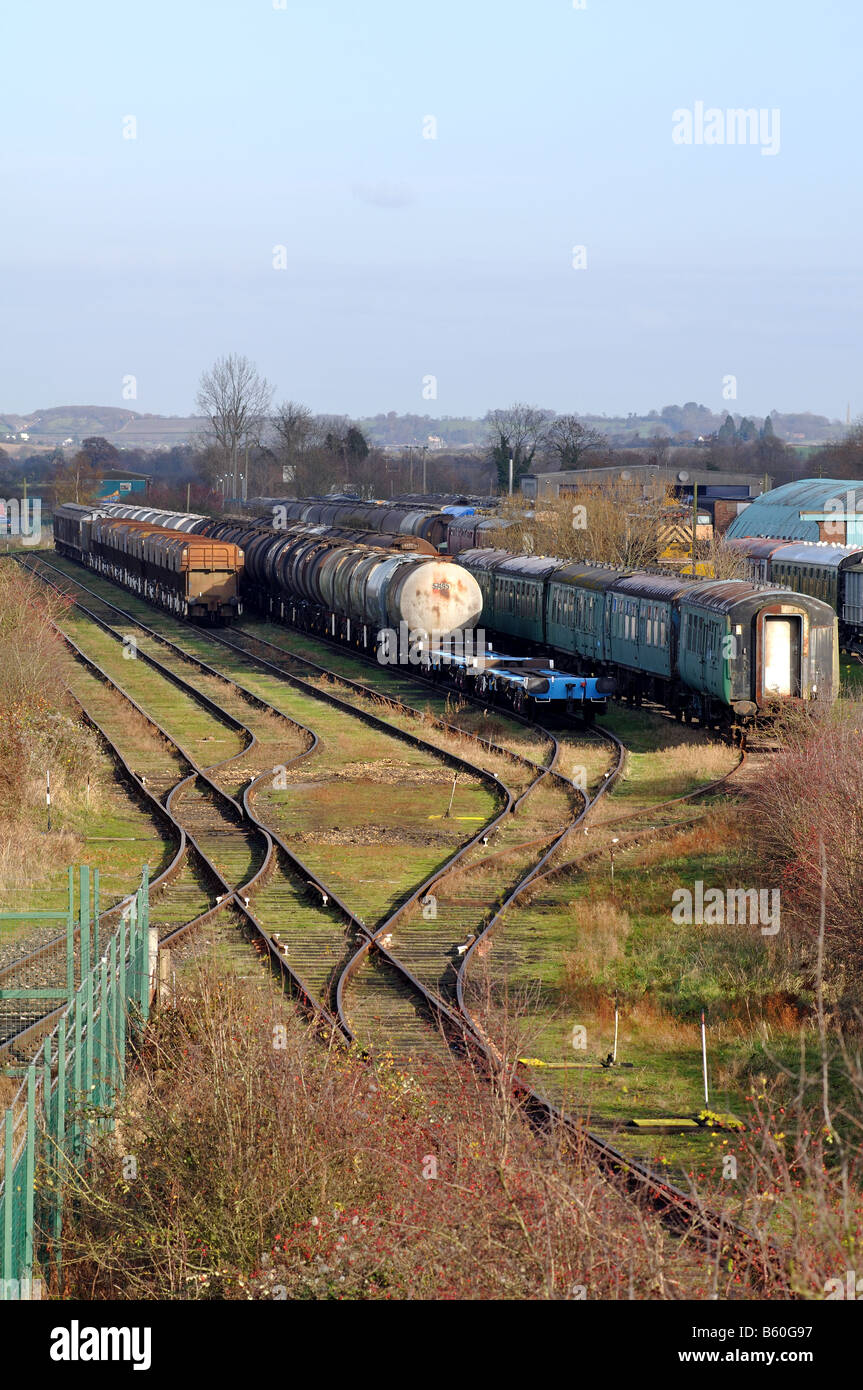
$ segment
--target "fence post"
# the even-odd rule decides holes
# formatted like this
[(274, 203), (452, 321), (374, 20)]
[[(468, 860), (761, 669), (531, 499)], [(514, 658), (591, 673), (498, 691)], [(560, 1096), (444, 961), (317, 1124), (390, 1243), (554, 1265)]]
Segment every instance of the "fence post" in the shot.
[(14, 1119), (11, 1105), (5, 1112), (4, 1123), (4, 1166), (2, 1251), (3, 1255), (2, 1266), (3, 1275), (6, 1279), (17, 1277), (12, 1267), (13, 1247), (13, 1222), (14, 1188), (13, 1156), (14, 1144)]
[[(85, 1011), (85, 1068), (84, 1072), (85, 1102), (88, 1108), (94, 1101), (94, 1051), (96, 1040), (94, 997), (94, 983), (92, 970), (88, 970), (82, 993), (84, 997)], [(86, 1146), (91, 1116), (85, 1110), (84, 1119), (84, 1142)]]
[(114, 1019), (114, 1043), (118, 1081), (121, 1086), (125, 1079), (125, 1052), (127, 1033), (127, 952), (131, 935), (128, 922), (122, 921), (119, 940), (113, 1021)]
[(131, 925), (127, 918), (123, 918), (119, 937), (118, 982), (118, 1002), (115, 1014), (120, 1060), (119, 1073), (121, 1080), (125, 1078), (125, 1048), (127, 1033), (127, 1017), (128, 1007), (127, 1003), (128, 973), (134, 978), (134, 960), (128, 948), (132, 938)]
[(61, 1245), (63, 1198), (63, 1185), (65, 1181), (66, 1155), (67, 1040), (67, 1020), (62, 1018), (58, 1029), (57, 1070), (57, 1116), (56, 1121), (57, 1163), (57, 1176), (58, 1188), (54, 1222), (55, 1260), (57, 1270), (58, 1290), (62, 1293), (62, 1249)]
[(31, 1063), (27, 1072), (25, 1172), (25, 1214), (23, 1266), (16, 1277), (32, 1279), (35, 1187), (35, 1116), (36, 1070), (35, 1064)]
[(100, 871), (97, 866), (93, 871), (93, 959), (94, 965), (100, 958)]
[(40, 1249), (40, 1264), (47, 1266), (49, 1250), (49, 1237), (48, 1232), (53, 1223), (53, 1213), (56, 1200), (56, 1187), (52, 1175), (53, 1122), (52, 1117), (52, 1037), (50, 1033), (45, 1039), (43, 1051), (42, 1096), (45, 1131), (43, 1137), (43, 1148), (46, 1165), (46, 1178), (42, 1204), (45, 1212), (45, 1219), (42, 1225), (42, 1243)]
[(74, 940), (75, 924), (74, 901), (74, 869), (70, 866), (68, 870), (68, 911), (66, 927), (66, 967), (67, 979), (66, 983), (67, 997), (67, 1004), (71, 1005), (75, 991), (75, 945)]
[(82, 1091), (82, 998), (80, 993), (75, 996), (72, 1008), (74, 1029), (73, 1034), (73, 1090), (75, 1094), (74, 1105), (75, 1117), (73, 1148), (73, 1152), (76, 1159), (81, 1146), (82, 1134), (82, 1119), (80, 1111)]
[(148, 956), (147, 987), (147, 995), (148, 1005), (155, 996), (158, 980), (159, 942), (158, 928), (154, 926), (147, 929)]
[(138, 928), (139, 891), (137, 892), (130, 905), (130, 914), (128, 920), (128, 951), (129, 973), (128, 991), (134, 1000), (137, 1008), (140, 994), (140, 954)]
[(83, 981), (91, 969), (90, 935), (90, 882), (89, 867), (82, 864), (79, 868), (79, 902), (80, 924), (80, 980)]
[[(99, 962), (100, 996), (99, 1024), (100, 1030), (100, 1071), (101, 1077), (100, 1104), (103, 1108), (107, 1103), (109, 1083), (113, 1082), (113, 1059), (108, 1036), (108, 1023), (110, 1015), (110, 999), (108, 983), (108, 969), (106, 957), (102, 956)], [(100, 1122), (100, 1127), (106, 1128), (104, 1118)]]
[(142, 881), (140, 892), (141, 902), (141, 950), (142, 972), (142, 1020), (145, 1025), (149, 1016), (150, 990), (149, 947), (149, 867), (146, 863), (143, 868)]

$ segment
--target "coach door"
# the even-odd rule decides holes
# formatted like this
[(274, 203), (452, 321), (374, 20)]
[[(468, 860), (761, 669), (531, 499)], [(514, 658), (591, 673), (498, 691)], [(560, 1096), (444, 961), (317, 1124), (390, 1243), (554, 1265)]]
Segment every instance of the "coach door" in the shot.
[(773, 615), (765, 614), (763, 625), (762, 698), (791, 698), (799, 695), (801, 686), (800, 677), (800, 630), (801, 620), (799, 616)]

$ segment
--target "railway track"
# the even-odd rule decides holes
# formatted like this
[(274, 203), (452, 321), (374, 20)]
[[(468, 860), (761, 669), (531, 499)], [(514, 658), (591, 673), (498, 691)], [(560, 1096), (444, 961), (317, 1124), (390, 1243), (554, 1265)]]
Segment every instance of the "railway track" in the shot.
[[(286, 846), (278, 843), (250, 808), (249, 791), (260, 777), (271, 776), (271, 768), (248, 779), (249, 758), (259, 741), (250, 727), (233, 715), (226, 717), (245, 733), (241, 750), (216, 763), (202, 765), (108, 672), (65, 633), (65, 641), (89, 677), (133, 708), (152, 732), (146, 773), (138, 769), (140, 747), (136, 749), (135, 771), (118, 750), (122, 732), (116, 725), (112, 731), (87, 716), (123, 764), (129, 782), (144, 793), (172, 825), (181, 847), (164, 882), (156, 880), (151, 922), (159, 928), (161, 942), (172, 945), (199, 926), (229, 918), (253, 940), (287, 982), (291, 990), (328, 1029), (339, 1026), (313, 988), (308, 987), (295, 963), (287, 961), (251, 902), (253, 892), (259, 891), (263, 916), (278, 912), (280, 922), (288, 901), (295, 903), (306, 917), (325, 914), (330, 928), (343, 934), (344, 918), (359, 926), (353, 915)], [(211, 698), (148, 656), (151, 665), (180, 686), (188, 699), (211, 708)], [(303, 733), (304, 748), (286, 760), (283, 746), (280, 750), (284, 765), (309, 755), (317, 746), (316, 734), (296, 726), (294, 731)], [(238, 802), (219, 783), (217, 776), (249, 784)], [(267, 709), (268, 717), (292, 723), (276, 710)], [(121, 643), (124, 637), (102, 622), (102, 627)], [(99, 614), (88, 614), (99, 625)]]
[[(142, 633), (168, 650), (171, 656), (171, 667), (170, 678), (192, 692), (189, 684), (180, 673), (179, 665), (191, 663), (201, 675), (208, 675), (236, 691), (240, 688), (230, 678), (182, 649), (163, 635), (155, 633), (134, 616), (99, 597), (87, 586), (76, 579), (63, 575), (64, 582), (57, 586), (68, 594), (77, 590), (76, 607), (119, 641), (129, 636), (124, 630), (134, 623)], [(312, 687), (295, 676), (293, 682), (314, 695), (319, 707), (322, 700), (336, 710), (341, 717), (348, 713), (355, 721), (359, 717), (378, 728), (385, 728), (388, 735), (398, 732), (398, 737), (416, 747), (433, 752), (436, 758), (444, 757), (454, 764), (458, 771), (485, 778), (493, 787), (496, 795), (500, 796), (498, 779), (481, 769), (476, 769), (454, 754), (445, 752), (414, 735), (393, 728), (377, 716), (367, 712), (359, 711), (332, 694)], [(303, 886), (308, 889), (310, 885), (317, 894), (323, 909), (339, 906), (347, 918), (350, 926), (358, 930), (364, 939), (368, 939), (368, 933), (363, 919), (355, 912), (345, 907), (331, 884), (311, 873), (307, 866), (303, 865), (306, 875)], [(304, 948), (311, 964), (315, 962), (320, 974), (322, 954), (328, 980), (318, 981), (318, 990), (323, 991), (325, 985), (334, 986), (337, 973), (335, 967), (340, 966), (345, 954), (343, 934), (337, 950), (333, 949), (331, 941), (325, 944), (330, 953), (331, 963), (326, 960), (326, 950), (322, 951), (322, 943), (309, 935), (305, 939)], [(193, 823), (185, 825), (187, 837), (200, 853), (204, 850), (204, 829), (193, 816)], [(244, 793), (244, 808), (252, 820), (257, 820), (250, 808), (250, 794), (273, 772), (271, 768), (252, 781)], [(269, 889), (274, 910), (284, 912), (284, 883), (281, 888)], [(138, 641), (138, 651), (150, 665), (157, 667), (161, 665), (160, 661)], [(263, 878), (263, 872), (259, 869), (253, 880), (245, 883), (239, 891), (245, 899), (258, 880)], [(284, 857), (295, 858), (287, 844), (271, 831)], [(353, 1039), (353, 1033), (343, 1013), (339, 1013), (339, 1023), (345, 1036)], [(285, 673), (259, 660), (257, 665), (270, 669), (282, 680)], [(290, 936), (288, 947), (289, 961), (294, 955), (295, 930)], [(50, 565), (39, 566), (38, 562), (26, 566), (38, 573), (40, 568), (57, 569)], [(169, 809), (174, 808), (176, 792), (172, 792), (166, 800)], [(221, 830), (210, 827), (216, 838), (216, 845), (211, 847), (215, 854)], [(204, 855), (210, 867), (217, 870), (212, 855)], [(227, 866), (222, 865), (225, 871), (221, 876), (227, 892)], [(180, 789), (185, 790), (187, 797), (191, 779), (187, 779)], [(228, 762), (247, 755), (247, 751), (243, 754), (235, 754)], [(236, 837), (238, 827), (235, 822), (230, 828)], [(160, 732), (170, 740), (170, 735), (161, 727)], [(314, 991), (308, 988), (305, 992), (314, 998)], [(202, 769), (198, 767), (193, 769), (201, 777)], [(85, 593), (89, 596), (86, 602), (80, 596)], [(206, 804), (212, 809), (212, 796)], [(245, 900), (243, 904), (248, 911), (249, 903)], [(280, 919), (280, 925), (285, 929), (285, 922)], [(259, 700), (259, 696), (253, 694), (252, 699)], [(213, 789), (211, 777), (209, 791)], [(101, 671), (102, 676), (107, 676), (107, 672)]]
[[(454, 872), (460, 859), (464, 862), (503, 821), (517, 801), (525, 799), (544, 779), (555, 780), (554, 763), (558, 757), (556, 737), (550, 735), (555, 747), (550, 764), (542, 768), (534, 763), (535, 773), (517, 799), (496, 775), (494, 781), (506, 792), (506, 805), (494, 821), (471, 839), (374, 930), (357, 918), (359, 946), (340, 974), (336, 990), (337, 1022), (346, 1038), (354, 1035), (345, 1013), (345, 994), (364, 965), (369, 964), (388, 988), (352, 992), (354, 1016), (366, 1028), (400, 1043), (408, 1032), (417, 1034), (419, 1049), (427, 1046), (429, 1035), (427, 1020), (430, 1016), (449, 1045), (455, 1042), (481, 1059), (492, 1071), (500, 1073), (506, 1064), (500, 1053), (469, 1013), (464, 1000), (464, 981), (473, 953), (478, 951), (510, 904), (537, 882), (574, 830), (615, 779), (607, 776), (593, 797), (583, 793), (583, 804), (547, 842), (542, 835), (512, 846), (512, 853), (539, 848), (540, 852), (528, 869), (523, 868), (501, 903), (464, 952), (458, 972), (454, 998), (449, 978), (443, 984), (439, 978), (435, 989), (421, 980), (391, 949), (393, 932), (424, 895)], [(691, 1197), (624, 1155), (597, 1135), (586, 1135), (594, 1157), (606, 1173), (653, 1206), (667, 1220), (683, 1229), (695, 1229), (719, 1249), (742, 1249), (774, 1264), (779, 1255), (758, 1246), (752, 1234), (727, 1222), (722, 1216), (704, 1211)], [(584, 1127), (532, 1087), (516, 1078), (513, 1083), (533, 1124), (543, 1130), (558, 1129), (580, 1143), (584, 1137)], [(291, 660), (267, 661), (233, 640), (208, 633), (208, 640), (274, 671), (292, 683), (310, 687), (311, 683), (298, 674), (296, 654), (287, 654)], [(487, 752), (495, 750), (512, 759), (514, 754), (474, 735), (450, 728), (452, 736), (474, 738)], [(318, 687), (313, 693), (347, 712), (352, 707), (331, 692)], [(182, 653), (182, 660), (197, 660), (161, 634), (147, 630), (156, 640)], [(625, 753), (622, 742), (607, 731), (600, 732), (617, 745), (617, 775)], [(139, 619), (109, 603), (105, 604), (115, 614), (144, 628)], [(353, 683), (355, 692), (369, 698), (380, 699), (359, 682)], [(463, 769), (492, 775), (461, 758)], [(248, 812), (249, 786), (244, 792), (243, 807)], [(246, 640), (260, 645), (260, 637), (245, 635)], [(478, 863), (487, 862), (495, 856), (478, 855)], [(232, 902), (237, 904), (237, 889), (230, 889)], [(324, 679), (333, 674), (317, 667)], [(466, 870), (474, 866), (465, 861), (460, 867)], [(94, 592), (74, 581), (83, 592)], [(203, 768), (195, 774), (207, 780)], [(340, 675), (337, 682), (352, 685)], [(304, 660), (307, 670), (316, 664)], [(405, 930), (405, 940), (409, 945), (410, 935)], [(366, 718), (377, 718), (363, 710)]]

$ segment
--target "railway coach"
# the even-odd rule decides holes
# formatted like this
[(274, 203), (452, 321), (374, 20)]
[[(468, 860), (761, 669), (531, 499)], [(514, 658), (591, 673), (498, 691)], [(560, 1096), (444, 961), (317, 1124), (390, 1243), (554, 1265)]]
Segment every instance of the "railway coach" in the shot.
[(842, 649), (863, 654), (863, 549), (858, 545), (843, 545), (820, 541), (805, 541), (763, 537), (726, 538), (725, 545), (745, 557), (747, 575), (751, 578), (785, 585), (796, 592), (810, 595), (829, 604), (837, 614), (839, 641)]
[(667, 706), (678, 718), (716, 726), (771, 710), (784, 703), (834, 699), (838, 690), (838, 646), (835, 614), (824, 601), (783, 588), (739, 580), (696, 580), (580, 562), (566, 564), (549, 557), (515, 556), (503, 551), (475, 550), (460, 553), (459, 562), (476, 578), (483, 596), (483, 624), (492, 632), (517, 639), (565, 659), (565, 664), (593, 675), (613, 675), (618, 694), (637, 704), (647, 697)]
[(55, 549), (98, 572), (131, 591), (181, 617), (210, 624), (230, 622), (243, 611), (240, 583), (244, 562), (243, 550), (234, 543), (214, 540), (144, 520), (118, 517), (99, 508), (69, 503), (56, 508), (54, 518)]

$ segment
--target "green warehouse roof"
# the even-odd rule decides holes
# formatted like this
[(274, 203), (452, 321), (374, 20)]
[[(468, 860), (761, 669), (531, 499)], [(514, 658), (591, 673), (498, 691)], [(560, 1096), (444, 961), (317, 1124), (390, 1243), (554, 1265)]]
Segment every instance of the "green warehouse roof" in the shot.
[(749, 505), (733, 520), (726, 533), (727, 537), (769, 536), (791, 540), (819, 540), (818, 518), (843, 517), (847, 510), (857, 515), (857, 524), (852, 529), (863, 528), (863, 481), (810, 478), (786, 484), (764, 494)]

